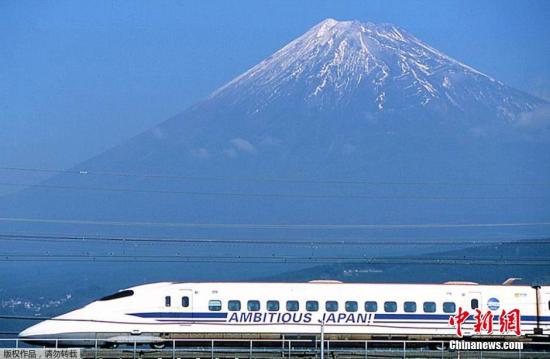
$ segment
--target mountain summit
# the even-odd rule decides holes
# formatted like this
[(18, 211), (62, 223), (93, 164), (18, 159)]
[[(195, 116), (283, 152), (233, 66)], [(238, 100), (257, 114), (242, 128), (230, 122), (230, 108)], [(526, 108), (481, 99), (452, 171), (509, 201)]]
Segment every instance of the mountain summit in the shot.
[(436, 50), (402, 29), (390, 24), (363, 23), (356, 21), (338, 21), (328, 18), (254, 67), (213, 93), (212, 97), (240, 97), (244, 103), (251, 95), (259, 100), (247, 110), (259, 114), (272, 104), (280, 102), (288, 102), (290, 98), (299, 99), (311, 107), (327, 110), (351, 106), (355, 111), (371, 114), (386, 111), (406, 110), (420, 106), (442, 113), (455, 112), (478, 112), (482, 110), (494, 113), (500, 117), (513, 121), (520, 113), (531, 111), (542, 101), (512, 89), (490, 77)]

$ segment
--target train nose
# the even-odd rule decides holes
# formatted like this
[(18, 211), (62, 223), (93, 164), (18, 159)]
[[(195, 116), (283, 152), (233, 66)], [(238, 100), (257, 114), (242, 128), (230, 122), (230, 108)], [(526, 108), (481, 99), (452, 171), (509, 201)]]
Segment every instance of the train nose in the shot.
[(56, 340), (52, 338), (56, 336), (52, 334), (51, 328), (52, 324), (50, 320), (46, 320), (25, 329), (18, 335), (19, 339), (26, 343), (33, 345), (44, 345), (48, 346), (56, 344)]
[(91, 332), (75, 331), (74, 327), (67, 326), (66, 322), (63, 323), (61, 328), (58, 320), (54, 319), (55, 320), (46, 320), (23, 330), (18, 336), (20, 341), (24, 342), (31, 345), (37, 345), (51, 347), (76, 347), (85, 346), (104, 345), (104, 341), (97, 341), (96, 338), (95, 333)]
[(24, 339), (27, 338), (40, 336), (41, 333), (42, 335), (41, 328), (43, 327), (42, 322), (37, 324), (36, 324), (25, 329), (21, 332), (18, 335), (20, 339)]
[(56, 322), (52, 320), (46, 320), (25, 329), (18, 335), (20, 340), (28, 344), (51, 347), (63, 347), (73, 344), (67, 341), (66, 335), (63, 333), (59, 333)]

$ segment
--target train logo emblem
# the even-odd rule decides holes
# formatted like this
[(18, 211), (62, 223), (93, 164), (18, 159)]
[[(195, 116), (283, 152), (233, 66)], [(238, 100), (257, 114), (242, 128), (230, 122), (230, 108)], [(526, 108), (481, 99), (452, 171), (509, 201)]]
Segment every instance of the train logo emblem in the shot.
[(487, 305), (489, 309), (495, 311), (493, 310), (498, 310), (500, 306), (500, 304), (499, 300), (496, 298), (493, 297), (488, 300)]

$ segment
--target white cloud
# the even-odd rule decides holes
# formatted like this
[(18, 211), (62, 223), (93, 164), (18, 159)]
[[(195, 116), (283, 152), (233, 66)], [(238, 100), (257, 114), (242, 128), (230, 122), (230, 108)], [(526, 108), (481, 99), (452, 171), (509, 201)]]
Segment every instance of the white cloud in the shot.
[(518, 117), (517, 122), (518, 125), (526, 128), (537, 129), (541, 129), (550, 126), (550, 105), (544, 105), (537, 107), (534, 111), (523, 113)]
[(242, 152), (249, 153), (253, 154), (256, 153), (256, 148), (248, 141), (242, 138), (234, 138), (230, 140), (230, 142), (234, 147), (237, 150)]
[(210, 155), (209, 151), (205, 148), (200, 148), (192, 150), (192, 154), (196, 157), (202, 159), (207, 159), (211, 156)]

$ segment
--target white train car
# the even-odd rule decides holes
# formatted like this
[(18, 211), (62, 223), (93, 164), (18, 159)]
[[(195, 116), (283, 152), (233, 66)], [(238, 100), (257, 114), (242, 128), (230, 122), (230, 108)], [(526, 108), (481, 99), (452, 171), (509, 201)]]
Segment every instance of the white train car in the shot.
[[(475, 283), (453, 282), (442, 284), (411, 284), (345, 283), (334, 281), (314, 281), (306, 283), (186, 283), (163, 282), (132, 287), (100, 299), (82, 308), (39, 323), (19, 333), (21, 338), (46, 343), (53, 338), (62, 340), (85, 339), (100, 339), (103, 345), (114, 345), (136, 341), (161, 346), (165, 340), (176, 338), (278, 338), (284, 335), (318, 336), (322, 326), (326, 337), (349, 338), (398, 337), (457, 338), (457, 325), (450, 324), (450, 317), (458, 318), (459, 312), (469, 312), (461, 326), (463, 336), (485, 335), (523, 338), (534, 335), (548, 336), (550, 329), (550, 287), (535, 287), (516, 285), (479, 285)], [(476, 308), (484, 314), (490, 311), (494, 317), (486, 322), (480, 333), (475, 330)], [(500, 318), (503, 310), (520, 314), (515, 318)], [(91, 345), (93, 341), (75, 342), (69, 340), (68, 345)], [(509, 324), (506, 331), (500, 332), (504, 324)], [(492, 322), (492, 333), (489, 332), (488, 321)]]

